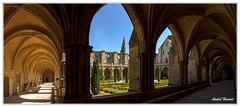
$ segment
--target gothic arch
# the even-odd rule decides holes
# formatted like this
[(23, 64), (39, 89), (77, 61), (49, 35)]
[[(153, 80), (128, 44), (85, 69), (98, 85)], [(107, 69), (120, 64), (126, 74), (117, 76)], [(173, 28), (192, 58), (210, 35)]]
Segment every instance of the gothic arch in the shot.
[(169, 68), (168, 67), (164, 67), (163, 70), (162, 75), (163, 73), (163, 78), (166, 78), (167, 79), (169, 74), (168, 71), (169, 73)]
[(105, 80), (107, 80), (111, 79), (111, 72), (109, 68), (107, 66), (104, 71)]
[(53, 71), (49, 69), (48, 69), (44, 71), (42, 75), (42, 81), (43, 83), (48, 82), (54, 82), (54, 76), (55, 78)]

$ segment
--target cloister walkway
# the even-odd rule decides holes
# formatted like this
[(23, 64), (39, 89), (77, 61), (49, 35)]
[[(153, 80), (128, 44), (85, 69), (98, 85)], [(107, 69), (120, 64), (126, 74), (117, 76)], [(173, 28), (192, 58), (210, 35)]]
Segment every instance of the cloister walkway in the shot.
[(51, 102), (51, 94), (53, 85), (54, 84), (50, 82), (48, 83), (43, 83), (41, 86), (40, 90), (36, 93), (23, 92), (18, 95), (13, 95), (9, 97), (4, 97), (4, 104), (50, 104)]
[[(233, 86), (235, 86), (232, 80), (224, 80), (226, 81), (221, 81), (217, 83), (211, 83), (210, 86), (209, 86), (191, 94), (185, 97), (179, 99), (173, 102), (174, 103), (209, 103), (207, 104), (214, 103), (231, 103), (236, 104), (236, 88)], [(4, 104), (51, 104), (51, 95), (52, 83), (44, 83), (38, 92), (39, 93), (30, 93), (26, 94), (14, 95), (10, 97), (4, 97)], [(56, 103), (58, 103), (56, 99)]]
[(237, 100), (236, 97), (236, 92), (234, 86), (234, 82), (231, 80), (226, 80), (216, 83), (210, 83), (210, 86), (207, 87), (191, 94), (185, 97), (179, 99), (173, 102), (174, 103), (209, 103), (207, 104), (214, 103), (235, 103), (235, 105)]

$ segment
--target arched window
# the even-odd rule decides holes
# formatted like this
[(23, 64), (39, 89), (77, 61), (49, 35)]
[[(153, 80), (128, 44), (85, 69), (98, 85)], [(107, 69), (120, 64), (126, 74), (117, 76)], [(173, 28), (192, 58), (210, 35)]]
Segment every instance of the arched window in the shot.
[(165, 58), (165, 63), (168, 63), (168, 58)]

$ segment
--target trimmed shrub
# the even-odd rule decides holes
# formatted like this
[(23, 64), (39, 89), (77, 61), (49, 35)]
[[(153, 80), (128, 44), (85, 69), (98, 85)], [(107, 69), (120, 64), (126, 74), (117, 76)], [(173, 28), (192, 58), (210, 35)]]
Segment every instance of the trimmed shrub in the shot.
[(128, 83), (128, 68), (126, 68), (126, 72), (125, 79), (125, 83)]
[(119, 69), (118, 68), (117, 71), (117, 75), (118, 83), (120, 80), (120, 76), (121, 78), (120, 73)]
[(100, 80), (99, 69), (98, 62), (97, 58), (96, 58), (93, 63), (92, 71), (91, 82), (91, 90), (94, 95), (95, 95), (99, 94), (100, 90), (100, 82), (99, 84)]
[(114, 82), (116, 82), (117, 71), (118, 70), (114, 69)]

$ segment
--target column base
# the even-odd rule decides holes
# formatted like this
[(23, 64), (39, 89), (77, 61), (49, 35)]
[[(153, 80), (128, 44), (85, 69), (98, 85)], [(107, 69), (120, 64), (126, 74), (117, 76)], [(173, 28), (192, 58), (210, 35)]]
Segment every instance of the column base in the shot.
[(64, 103), (85, 103), (89, 102), (92, 98), (92, 94), (87, 94), (89, 95), (81, 96), (65, 96), (63, 102)]
[(143, 95), (144, 93), (144, 98), (149, 99), (153, 99), (155, 96), (155, 87), (153, 86), (154, 87), (146, 88), (142, 89)]

